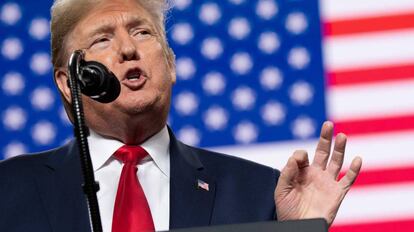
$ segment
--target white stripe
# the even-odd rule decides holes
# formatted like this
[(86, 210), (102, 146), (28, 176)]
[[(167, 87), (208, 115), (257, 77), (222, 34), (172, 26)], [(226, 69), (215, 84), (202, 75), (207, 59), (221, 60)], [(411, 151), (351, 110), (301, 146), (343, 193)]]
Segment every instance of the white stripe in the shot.
[(414, 1), (410, 0), (344, 0), (320, 0), (321, 11), (322, 17), (327, 20), (352, 19), (373, 16), (377, 16), (395, 14), (401, 13), (410, 12), (414, 11)]
[(332, 37), (328, 37), (323, 44), (324, 50), (325, 65), (328, 70), (332, 71), (351, 68), (371, 67), (372, 66), (397, 64), (401, 63), (412, 62), (414, 59), (414, 30), (399, 30), (401, 31), (362, 34), (348, 36)]
[[(388, 133), (379, 133), (371, 135), (351, 136), (348, 138), (347, 149), (347, 156), (350, 157), (357, 155), (361, 156), (363, 160), (363, 170), (367, 171), (380, 168), (392, 168), (404, 166), (410, 166), (414, 167), (414, 145), (413, 141), (414, 135), (414, 130), (412, 131)], [(347, 158), (344, 163), (344, 167), (348, 167), (350, 163), (351, 159)]]
[(281, 170), (287, 162), (288, 158), (292, 155), (295, 150), (300, 149), (311, 151), (315, 148), (316, 140), (307, 140), (309, 141), (295, 142), (275, 142), (247, 145), (226, 146), (209, 148), (210, 149), (218, 152), (235, 156), (265, 165), (271, 167)]
[(391, 185), (377, 186), (370, 186), (352, 189), (345, 198), (338, 213), (335, 221), (335, 225), (346, 224), (351, 224), (367, 222), (410, 219), (414, 218), (414, 202), (412, 198), (414, 194), (414, 183), (410, 183), (406, 184)]
[(366, 118), (399, 115), (403, 115), (414, 114), (414, 80), (408, 81), (398, 81), (387, 83), (382, 83), (358, 85), (346, 86), (330, 87), (327, 92), (327, 98), (326, 96), (328, 115), (335, 121), (339, 121)]
[[(348, 168), (353, 157), (357, 155), (361, 156), (363, 160), (363, 171), (381, 168), (389, 168), (405, 166), (409, 165), (414, 167), (414, 145), (413, 141), (414, 135), (414, 131), (407, 131), (409, 132), (379, 133), (374, 135), (352, 136), (348, 138), (345, 161), (343, 165), (344, 169)], [(316, 146), (318, 140), (309, 140), (300, 142), (281, 142), (267, 143), (239, 146), (217, 147), (210, 149), (216, 151), (250, 160), (268, 166), (281, 170), (285, 165), (288, 159), (296, 149), (303, 149), (309, 152), (310, 161), (312, 160)]]

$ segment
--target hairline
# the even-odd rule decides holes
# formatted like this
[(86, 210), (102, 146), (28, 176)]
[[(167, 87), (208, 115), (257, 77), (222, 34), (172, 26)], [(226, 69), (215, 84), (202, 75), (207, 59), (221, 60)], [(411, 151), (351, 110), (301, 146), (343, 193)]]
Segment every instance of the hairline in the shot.
[[(52, 63), (54, 71), (55, 72), (61, 68), (66, 68), (67, 62), (69, 58), (70, 54), (70, 48), (69, 43), (70, 38), (78, 25), (90, 14), (90, 10), (94, 9), (96, 7), (91, 6), (86, 13), (80, 15), (80, 17), (72, 26), (71, 30), (68, 31), (62, 39), (61, 48), (57, 54), (54, 52), (55, 46), (51, 47), (52, 53)], [(168, 9), (168, 7), (164, 9), (165, 8), (159, 7), (158, 9), (160, 14), (156, 14), (150, 9), (146, 5), (143, 0), (135, 0), (134, 3), (145, 10), (148, 14), (151, 19), (152, 23), (150, 23), (158, 35), (159, 41), (164, 48), (168, 50), (170, 48), (168, 44), (166, 33), (165, 24), (165, 20)], [(51, 10), (52, 16), (54, 15), (55, 5), (56, 2), (61, 3), (66, 1), (55, 1)], [(169, 6), (169, 1), (165, 0), (165, 6)], [(67, 6), (62, 8), (64, 10), (71, 9)], [(106, 0), (97, 0), (98, 4)], [(93, 2), (90, 0), (84, 2), (88, 3)], [(53, 41), (51, 37), (51, 45)]]

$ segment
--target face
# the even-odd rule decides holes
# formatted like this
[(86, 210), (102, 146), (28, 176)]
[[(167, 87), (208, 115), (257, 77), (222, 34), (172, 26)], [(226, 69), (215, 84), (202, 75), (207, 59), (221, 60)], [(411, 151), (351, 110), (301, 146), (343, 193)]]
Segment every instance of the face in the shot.
[[(102, 63), (110, 69), (119, 79), (121, 86), (120, 96), (113, 103), (105, 104), (97, 102), (87, 97), (83, 97), (85, 115), (88, 125), (93, 128), (94, 121), (100, 123), (113, 119), (133, 117), (147, 114), (166, 115), (169, 109), (171, 93), (171, 87), (175, 82), (175, 72), (165, 53), (166, 46), (163, 41), (154, 21), (148, 12), (134, 1), (116, 0), (110, 0), (99, 3), (88, 15), (77, 24), (74, 30), (68, 37), (68, 50), (85, 49), (85, 60), (94, 60)], [(61, 77), (57, 74), (57, 82), (66, 97), (68, 89), (59, 84)]]

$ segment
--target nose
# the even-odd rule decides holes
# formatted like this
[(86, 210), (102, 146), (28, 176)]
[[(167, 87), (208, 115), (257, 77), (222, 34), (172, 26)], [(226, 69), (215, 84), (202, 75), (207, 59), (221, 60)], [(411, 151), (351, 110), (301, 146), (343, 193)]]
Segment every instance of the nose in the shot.
[(138, 53), (137, 48), (133, 40), (130, 36), (128, 32), (120, 34), (119, 37), (119, 58), (121, 63), (127, 61), (133, 60), (137, 60), (140, 58)]

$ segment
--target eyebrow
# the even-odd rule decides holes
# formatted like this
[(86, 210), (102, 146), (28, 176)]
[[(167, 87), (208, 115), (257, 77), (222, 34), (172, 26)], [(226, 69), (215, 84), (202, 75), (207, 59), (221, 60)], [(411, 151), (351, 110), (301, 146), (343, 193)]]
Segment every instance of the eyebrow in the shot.
[(108, 33), (109, 32), (113, 31), (115, 26), (111, 24), (106, 23), (102, 23), (104, 24), (99, 25), (87, 33), (87, 37), (90, 38), (98, 34)]
[[(89, 32), (87, 34), (88, 38), (90, 38), (94, 36), (99, 34), (108, 33), (113, 31), (115, 27), (115, 23), (114, 23), (110, 21), (105, 21), (100, 24), (99, 24)], [(127, 16), (125, 25), (128, 29), (136, 26), (143, 25), (147, 25), (152, 29), (154, 29), (154, 27), (150, 21), (142, 17), (136, 16)]]
[(129, 28), (140, 25), (147, 25), (152, 28), (154, 27), (152, 22), (148, 20), (148, 19), (134, 15), (132, 16), (127, 16), (125, 27)]

